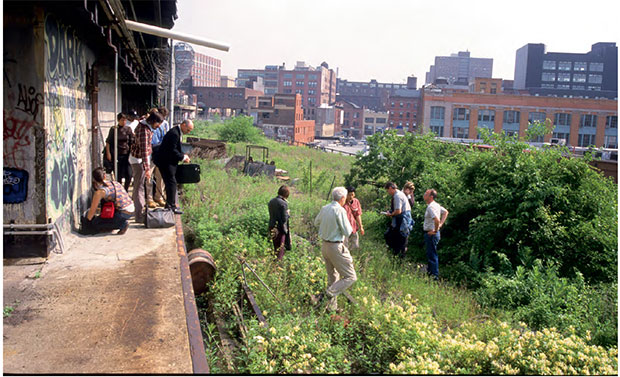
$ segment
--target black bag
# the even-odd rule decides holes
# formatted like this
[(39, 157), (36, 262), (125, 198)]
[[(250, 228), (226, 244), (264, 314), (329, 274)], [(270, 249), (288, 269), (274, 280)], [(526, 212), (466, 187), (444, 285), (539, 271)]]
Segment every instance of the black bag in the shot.
[(177, 170), (175, 175), (177, 183), (182, 184), (192, 183), (196, 183), (200, 182), (200, 166), (197, 164), (181, 164), (177, 166)]
[[(176, 221), (175, 215), (173, 210), (168, 208), (158, 208), (150, 210), (146, 204), (145, 209), (145, 217), (144, 222), (146, 228), (167, 228), (175, 225)], [(147, 198), (146, 181), (145, 183), (145, 199)]]
[(79, 234), (86, 235), (93, 235), (98, 233), (98, 231), (93, 225), (91, 221), (87, 219), (88, 210), (86, 210), (82, 215), (80, 219), (80, 226), (78, 232)]
[(146, 228), (166, 228), (174, 226), (176, 222), (175, 215), (173, 210), (164, 208), (159, 208), (151, 210), (146, 205), (146, 209), (145, 224)]
[[(106, 152), (104, 149), (103, 154), (103, 166), (106, 173), (109, 174), (114, 170), (114, 161), (112, 160), (107, 160), (106, 156)], [(114, 157), (112, 154), (112, 158)]]

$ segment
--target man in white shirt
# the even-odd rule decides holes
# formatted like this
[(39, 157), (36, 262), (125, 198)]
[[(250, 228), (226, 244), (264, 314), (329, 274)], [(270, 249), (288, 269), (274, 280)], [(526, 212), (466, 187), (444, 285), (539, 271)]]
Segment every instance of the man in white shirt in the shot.
[(322, 240), (322, 246), (321, 250), (325, 263), (328, 279), (328, 287), (325, 292), (311, 297), (312, 303), (318, 307), (327, 298), (328, 300), (327, 309), (331, 311), (337, 310), (337, 295), (341, 294), (353, 284), (357, 279), (351, 255), (349, 251), (343, 242), (346, 236), (350, 235), (352, 231), (344, 205), (346, 201), (347, 191), (345, 187), (335, 187), (332, 192), (333, 201), (329, 204), (323, 207), (315, 219), (314, 223), (319, 229), (319, 236)]
[(439, 276), (438, 269), (438, 258), (437, 249), (440, 238), (440, 229), (446, 221), (449, 212), (435, 201), (437, 194), (436, 190), (432, 189), (427, 189), (424, 195), (424, 200), (427, 204), (423, 226), (425, 243), (428, 262), (428, 274), (437, 280)]

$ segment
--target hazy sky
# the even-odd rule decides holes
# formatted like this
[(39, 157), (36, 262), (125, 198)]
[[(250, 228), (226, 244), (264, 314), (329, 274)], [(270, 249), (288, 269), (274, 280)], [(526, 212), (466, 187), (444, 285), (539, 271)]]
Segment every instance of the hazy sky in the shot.
[(516, 0), (472, 1), (460, 0), (253, 0), (178, 0), (178, 18), (173, 30), (184, 32), (227, 43), (231, 46), (229, 53), (194, 45), (195, 50), (222, 60), (222, 75), (236, 76), (238, 68), (262, 68), (266, 65), (285, 63), (290, 70), (299, 59), (315, 67), (325, 60), (334, 69), (338, 66), (340, 78), (356, 81), (367, 81), (374, 78), (381, 82), (402, 83), (408, 75), (418, 76), (418, 86), (424, 83), (425, 75), (436, 56), (448, 56), (459, 51), (469, 50), (472, 57), (493, 58), (493, 78), (513, 79), (516, 50), (528, 43), (545, 43), (548, 52), (588, 52), (592, 44), (599, 42), (618, 42), (620, 17), (620, 1), (598, 0), (578, 1)]

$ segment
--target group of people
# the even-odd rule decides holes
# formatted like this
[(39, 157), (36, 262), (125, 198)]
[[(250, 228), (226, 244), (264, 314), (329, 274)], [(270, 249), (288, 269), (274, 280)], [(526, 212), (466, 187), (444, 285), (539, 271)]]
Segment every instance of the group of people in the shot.
[[(183, 153), (181, 145), (181, 136), (193, 131), (193, 122), (189, 119), (184, 120), (179, 126), (171, 127), (165, 119), (168, 114), (167, 108), (152, 108), (148, 114), (138, 118), (137, 113), (133, 110), (126, 114), (120, 112), (117, 116), (117, 125), (111, 128), (107, 138), (104, 153), (104, 168), (98, 168), (93, 171), (93, 199), (85, 220), (91, 222), (91, 227), (98, 231), (119, 229), (118, 234), (124, 234), (129, 226), (129, 212), (140, 223), (145, 221), (145, 207), (156, 208), (158, 205), (171, 210), (176, 214), (183, 214), (177, 203), (177, 189), (176, 172), (179, 162), (190, 163), (189, 155)], [(96, 211), (102, 201), (115, 203), (114, 218), (95, 217)], [(117, 156), (117, 172), (116, 181), (106, 180), (106, 173), (110, 174), (114, 169), (114, 155)], [(133, 180), (133, 192), (131, 198), (128, 193), (129, 187)], [(165, 185), (165, 200), (163, 194)]]
[[(350, 287), (357, 279), (350, 250), (359, 248), (359, 236), (365, 234), (362, 222), (362, 207), (355, 195), (355, 187), (337, 187), (332, 190), (332, 202), (322, 207), (314, 222), (318, 229), (318, 235), (322, 242), (321, 250), (328, 277), (327, 290), (311, 297), (312, 304), (318, 307), (327, 302), (326, 309), (330, 311), (337, 310), (337, 296)], [(388, 194), (392, 196), (390, 210), (381, 213), (392, 219), (385, 235), (386, 242), (396, 255), (402, 258), (406, 255), (409, 234), (414, 224), (410, 210), (414, 204), (414, 184), (407, 181), (401, 192), (393, 181), (383, 185)], [(433, 189), (427, 189), (424, 195), (424, 200), (427, 205), (423, 227), (428, 265), (427, 274), (437, 281), (439, 275), (437, 249), (440, 238), (440, 230), (447, 219), (448, 211), (436, 202), (437, 192)], [(277, 259), (281, 261), (286, 251), (291, 249), (290, 237), (288, 199), (291, 190), (283, 184), (278, 191), (278, 195), (269, 202), (268, 207), (270, 216), (269, 229)]]

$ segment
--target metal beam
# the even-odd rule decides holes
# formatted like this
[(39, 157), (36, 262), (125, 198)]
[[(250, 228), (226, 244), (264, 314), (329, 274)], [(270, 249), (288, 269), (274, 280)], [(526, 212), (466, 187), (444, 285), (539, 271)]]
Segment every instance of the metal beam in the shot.
[(136, 22), (129, 20), (124, 20), (127, 28), (134, 31), (141, 32), (162, 37), (186, 42), (224, 51), (229, 51), (230, 47), (229, 45), (221, 42), (210, 40), (196, 36), (184, 33), (172, 31), (167, 29), (143, 23)]

